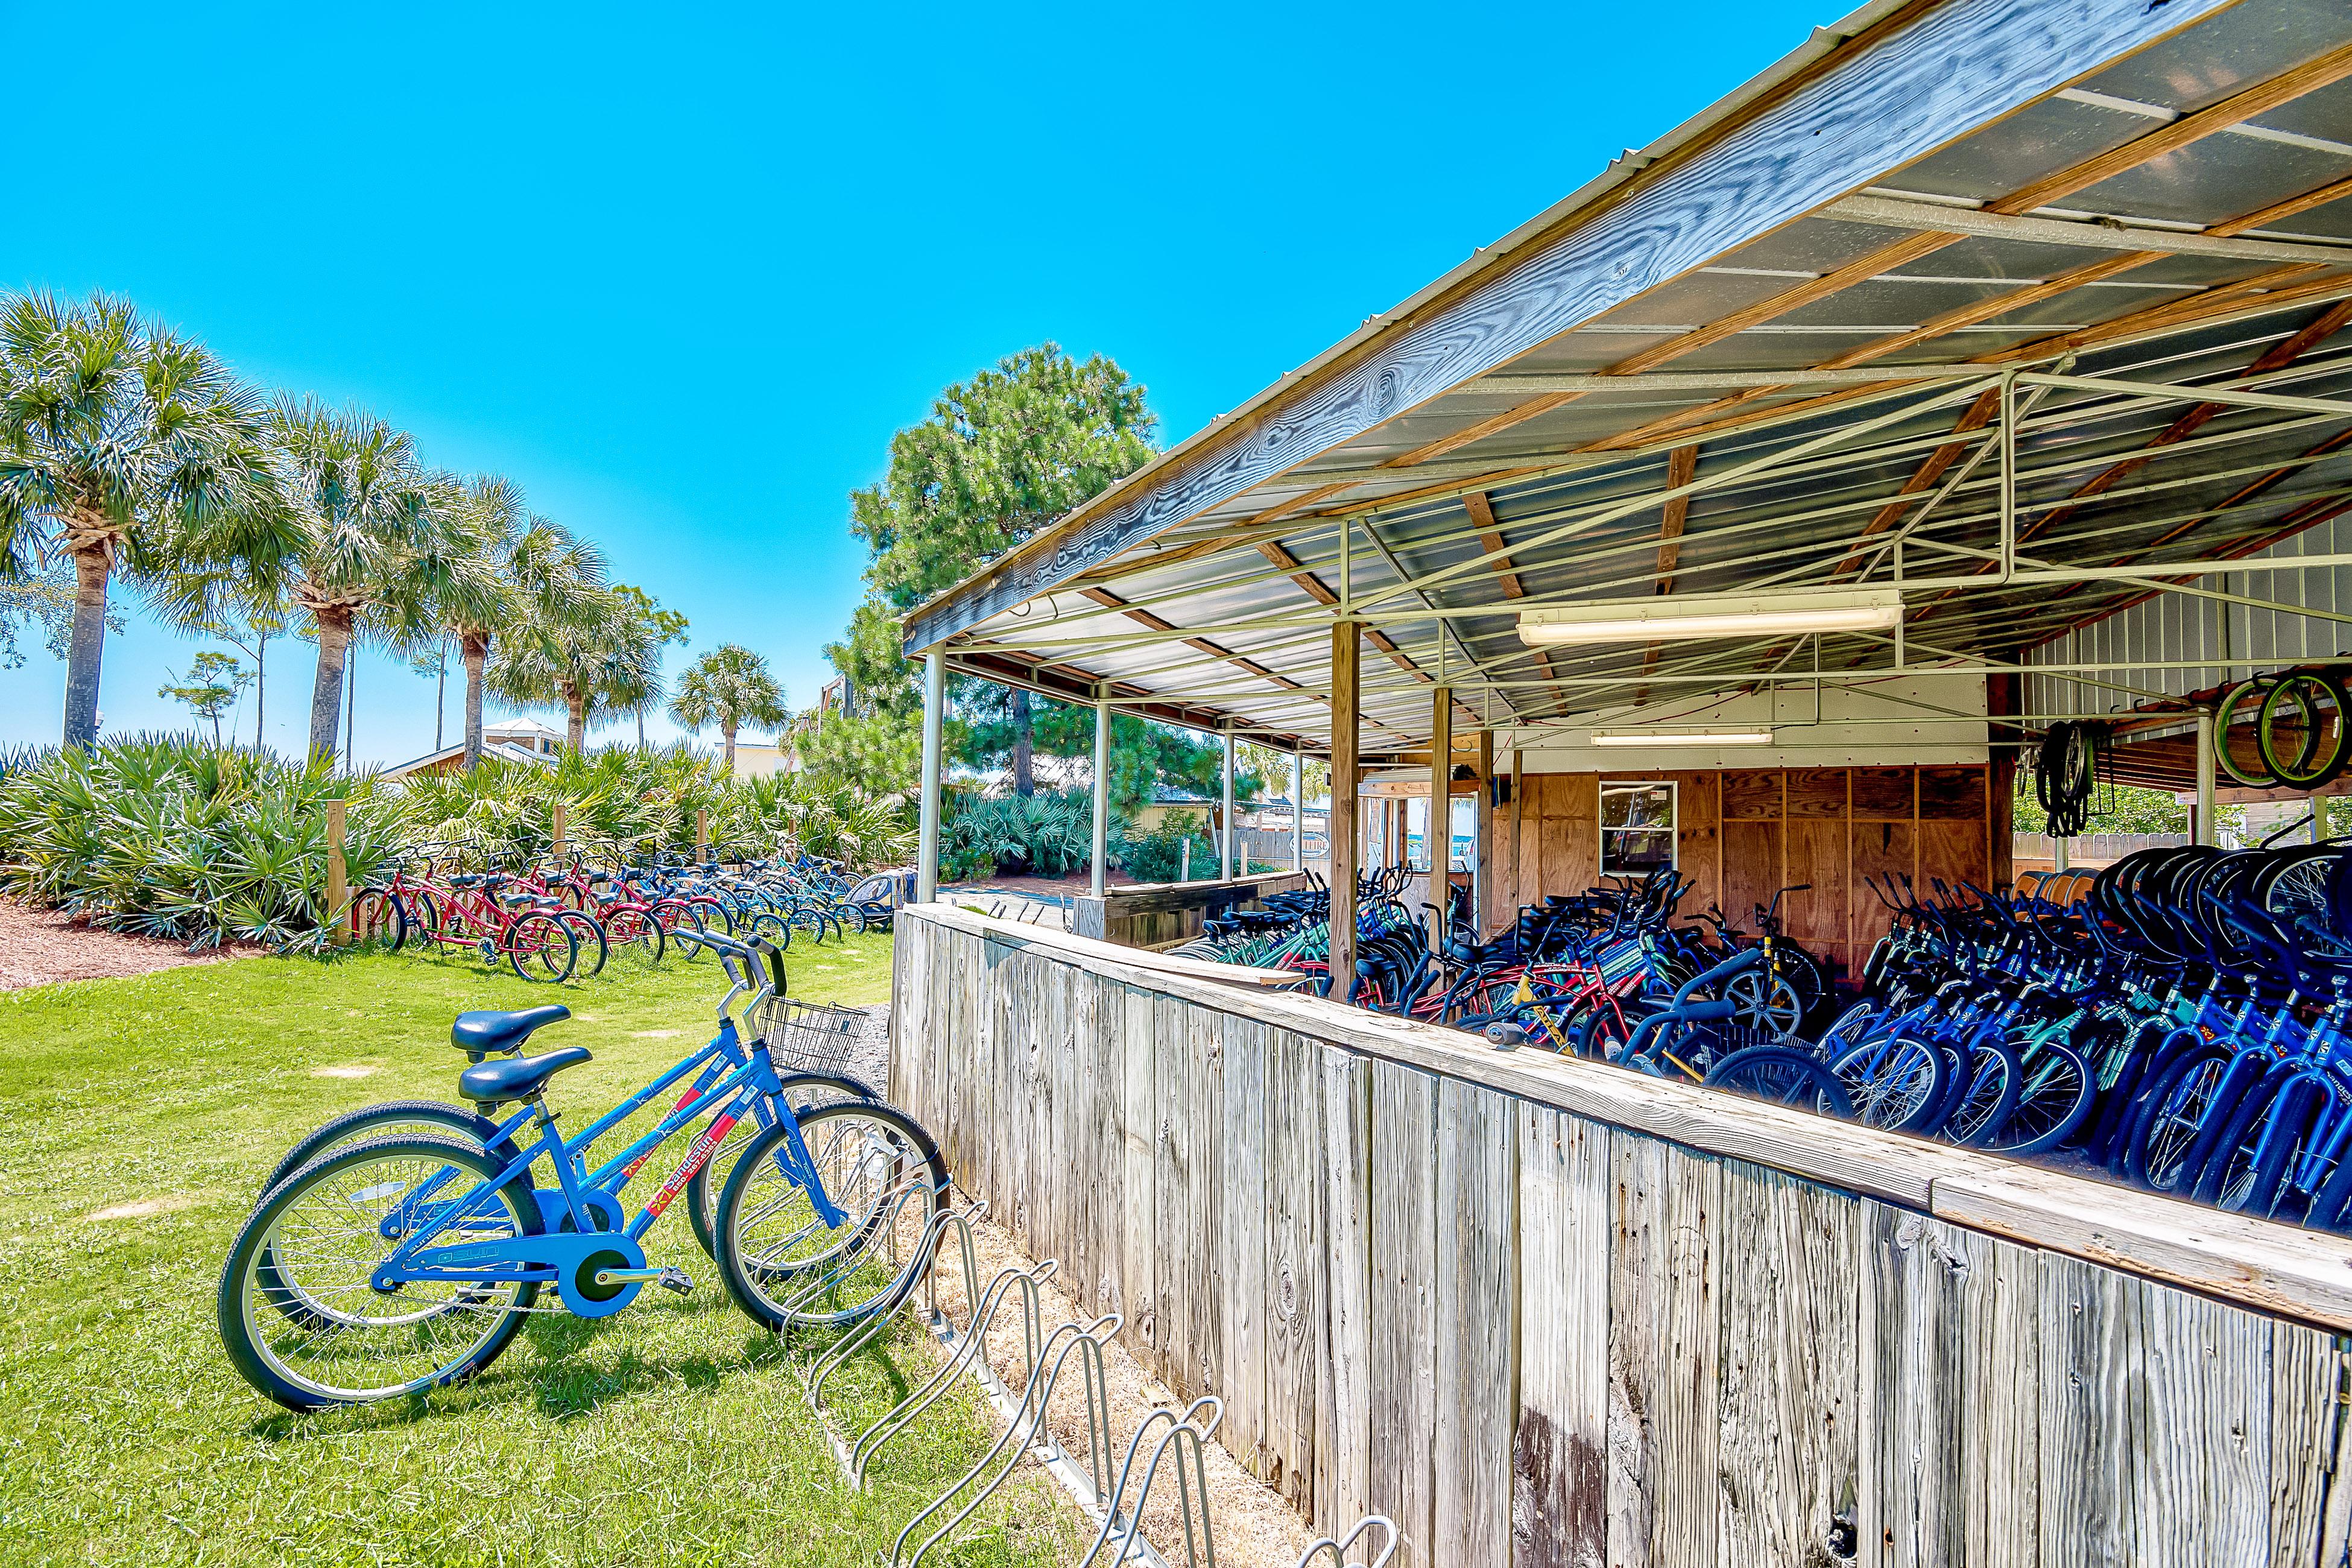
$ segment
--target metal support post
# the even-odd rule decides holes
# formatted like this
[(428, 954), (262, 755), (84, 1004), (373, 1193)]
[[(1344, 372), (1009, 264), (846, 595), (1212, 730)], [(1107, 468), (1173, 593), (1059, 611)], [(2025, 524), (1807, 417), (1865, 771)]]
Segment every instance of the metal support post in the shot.
[(1305, 845), (1306, 802), (1304, 746), (1302, 742), (1295, 745), (1293, 760), (1293, 783), (1294, 821), (1292, 867), (1294, 872), (1303, 871), (1306, 860)]
[(1433, 941), (1436, 952), (1444, 952), (1450, 895), (1451, 798), (1453, 691), (1442, 683), (1433, 689), (1431, 792), (1424, 837), (1429, 864), (1428, 901), (1434, 907)]
[(1357, 876), (1361, 840), (1358, 811), (1359, 707), (1360, 626), (1344, 618), (1333, 626), (1331, 663), (1332, 718), (1330, 802), (1328, 822), (1329, 905), (1329, 994), (1335, 1001), (1351, 999), (1356, 960)]
[(2218, 845), (2215, 806), (2217, 757), (2216, 747), (2218, 740), (2212, 712), (2209, 710), (2200, 713), (2197, 721), (2196, 794), (2195, 818), (2192, 826), (2194, 840), (2200, 845)]
[(1223, 735), (1222, 806), (1223, 828), (1221, 860), (1221, 879), (1229, 880), (1236, 875), (1235, 765), (1236, 760), (1236, 738), (1229, 721)]
[(1108, 778), (1112, 709), (1098, 687), (1094, 734), (1090, 895), (1099, 900), (1106, 895), (1108, 865), (1107, 860), (1108, 819)]
[(944, 657), (935, 649), (924, 655), (924, 705), (922, 723), (921, 776), (919, 780), (919, 859), (916, 888), (918, 902), (929, 902), (936, 899), (941, 822), (941, 736), (944, 694)]

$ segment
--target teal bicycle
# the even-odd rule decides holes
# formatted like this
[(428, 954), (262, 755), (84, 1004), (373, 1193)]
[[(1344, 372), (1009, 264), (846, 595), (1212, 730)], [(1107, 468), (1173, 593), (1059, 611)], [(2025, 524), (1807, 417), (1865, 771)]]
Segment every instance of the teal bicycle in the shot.
[[(477, 1107), (522, 1107), (479, 1139), (431, 1129), (331, 1144), (267, 1191), (231, 1247), (215, 1299), (220, 1333), (234, 1365), (257, 1390), (291, 1409), (308, 1410), (409, 1395), (473, 1377), (506, 1349), (532, 1310), (601, 1319), (627, 1308), (650, 1282), (685, 1292), (693, 1283), (679, 1268), (649, 1265), (642, 1239), (740, 1122), (755, 1124), (712, 1209), (709, 1244), (731, 1299), (763, 1328), (857, 1321), (897, 1306), (916, 1284), (923, 1230), (946, 1202), (949, 1176), (934, 1140), (908, 1116), (872, 1098), (794, 1102), (816, 1075), (778, 1070), (768, 1034), (742, 1032), (723, 1007), (719, 1036), (569, 1141), (546, 1100), (551, 1079), (593, 1058), (578, 1046), (520, 1056), (531, 1033), (569, 1015), (558, 1006), (461, 1016), (451, 1038), (469, 1058), (457, 1091)], [(704, 934), (756, 1013), (782, 1004), (782, 968), (776, 950)], [(698, 1083), (650, 1131), (591, 1170), (586, 1151), (615, 1125), (691, 1077)], [(684, 1156), (633, 1215), (619, 1196), (662, 1143), (701, 1123)], [(773, 979), (758, 982), (761, 957)]]

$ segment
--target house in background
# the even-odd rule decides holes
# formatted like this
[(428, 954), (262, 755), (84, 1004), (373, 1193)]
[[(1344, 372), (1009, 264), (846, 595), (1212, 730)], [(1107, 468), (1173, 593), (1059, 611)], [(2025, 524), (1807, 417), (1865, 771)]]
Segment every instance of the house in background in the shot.
[[(563, 733), (528, 717), (484, 723), (483, 755), (509, 762), (551, 765), (562, 749)], [(415, 775), (436, 775), (458, 771), (464, 765), (465, 749), (462, 742), (385, 770), (381, 776), (395, 781)]]

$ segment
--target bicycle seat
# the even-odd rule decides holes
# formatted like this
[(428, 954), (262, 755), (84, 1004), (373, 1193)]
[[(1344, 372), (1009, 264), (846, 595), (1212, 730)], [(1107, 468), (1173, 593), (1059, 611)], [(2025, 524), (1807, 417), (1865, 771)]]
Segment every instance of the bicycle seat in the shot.
[(470, 1066), (461, 1073), (457, 1090), (464, 1099), (485, 1104), (531, 1098), (542, 1089), (547, 1079), (562, 1069), (593, 1059), (591, 1052), (583, 1047), (565, 1047), (533, 1057), (503, 1059)]
[(451, 1029), (451, 1045), (472, 1055), (497, 1054), (518, 1050), (537, 1028), (571, 1017), (568, 1007), (558, 1003), (516, 1011), (476, 1010), (459, 1014)]

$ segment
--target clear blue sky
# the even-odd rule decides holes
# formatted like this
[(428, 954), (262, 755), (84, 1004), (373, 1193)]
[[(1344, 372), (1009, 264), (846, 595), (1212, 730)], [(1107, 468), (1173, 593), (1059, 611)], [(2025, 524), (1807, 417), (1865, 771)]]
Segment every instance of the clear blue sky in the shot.
[[(802, 705), (827, 675), (820, 652), (856, 600), (862, 553), (845, 531), (846, 492), (878, 477), (892, 431), (921, 417), (938, 388), (1039, 340), (1112, 355), (1147, 385), (1166, 441), (1189, 433), (1796, 47), (1835, 2), (1235, 7), (1124, 13), (1100, 7), (435, 6), (35, 5), (0, 0), (12, 69), (4, 152), (14, 216), (0, 233), (0, 287), (116, 290), (206, 342), (256, 381), (364, 405), (413, 432), (436, 467), (511, 475), (538, 508), (600, 539), (617, 572), (691, 617), (693, 644), (669, 668), (724, 640), (764, 652)], [(134, 614), (130, 634), (109, 641), (100, 705), (110, 732), (188, 721), (155, 688), (194, 652)], [(432, 685), (373, 657), (358, 671), (358, 757), (391, 763), (432, 743)], [(0, 673), (0, 742), (56, 739), (63, 668), (36, 645), (24, 668)], [(307, 647), (272, 649), (271, 741), (297, 750), (312, 668)]]

